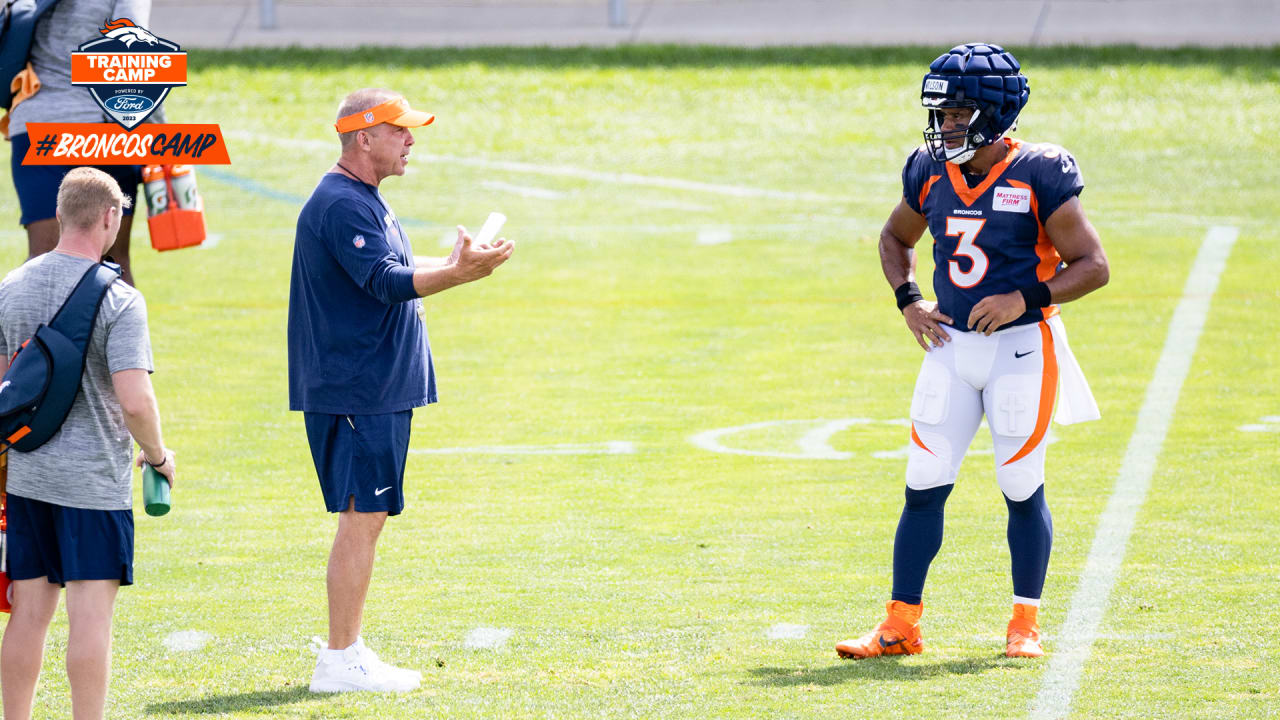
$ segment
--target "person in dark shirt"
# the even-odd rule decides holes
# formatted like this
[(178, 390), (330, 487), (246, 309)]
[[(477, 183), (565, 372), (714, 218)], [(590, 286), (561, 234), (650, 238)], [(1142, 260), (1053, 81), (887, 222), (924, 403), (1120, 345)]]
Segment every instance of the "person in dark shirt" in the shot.
[[(1016, 60), (999, 46), (970, 42), (936, 58), (923, 80), (921, 97), (930, 119), (924, 144), (911, 155), (903, 171), (903, 196), (882, 230), (879, 249), (883, 269), (908, 328), (926, 353), (912, 399), (905, 504), (894, 541), (892, 592), (886, 620), (868, 634), (836, 644), (837, 654), (848, 659), (922, 652), (920, 624), (926, 573), (942, 542), (943, 510), (963, 458), (985, 414), (993, 440), (997, 479), (1009, 512), (1008, 530), (1013, 586), (1013, 616), (1006, 628), (1007, 657), (1042, 657), (1037, 615), (1052, 543), (1052, 520), (1043, 490), (1048, 427), (1058, 397), (1057, 421), (1066, 424), (1099, 418), (1097, 406), (1069, 347), (1057, 304), (1080, 298), (1107, 283), (1109, 267), (1097, 233), (1085, 215), (1078, 196), (1085, 185), (1073, 157), (1057, 145), (1027, 143), (1008, 136), (1029, 96), (1029, 85)], [(925, 300), (914, 280), (915, 246), (927, 228), (934, 239), (934, 302)]]
[(379, 535), (387, 517), (399, 514), (404, 506), (402, 484), (409, 442), (412, 409), (436, 402), (435, 377), (419, 298), (488, 276), (511, 256), (514, 245), (504, 238), (477, 248), (461, 225), (449, 258), (415, 257), (406, 234), (378, 188), (383, 178), (404, 174), (414, 140), (411, 129), (432, 123), (434, 116), (411, 108), (403, 97), (386, 89), (362, 89), (349, 94), (340, 105), (336, 126), (341, 142), (341, 157), (319, 183), (301, 211), (297, 225), (290, 290), (288, 340), (290, 409), (303, 412), (308, 439), (327, 510), (339, 514), (338, 529), (328, 564), (329, 646), (320, 651), (310, 687), (315, 693), (356, 690), (403, 691), (418, 687), (421, 674), (382, 663), (360, 638), (361, 620)]

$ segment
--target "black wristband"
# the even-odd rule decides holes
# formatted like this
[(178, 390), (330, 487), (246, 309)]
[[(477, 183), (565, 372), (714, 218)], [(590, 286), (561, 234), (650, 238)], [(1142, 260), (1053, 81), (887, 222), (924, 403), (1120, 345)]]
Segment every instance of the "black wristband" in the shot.
[(902, 311), (908, 306), (915, 302), (923, 300), (924, 298), (917, 284), (913, 281), (908, 281), (899, 286), (894, 290), (897, 300), (898, 309)]
[(150, 466), (154, 469), (157, 469), (167, 463), (169, 455), (167, 449), (162, 456), (162, 461), (157, 464), (151, 462), (147, 457), (145, 451), (143, 453), (143, 460)]
[(1023, 297), (1027, 310), (1038, 309), (1047, 307), (1052, 304), (1052, 299), (1050, 290), (1045, 282), (1038, 282), (1032, 285), (1018, 289)]

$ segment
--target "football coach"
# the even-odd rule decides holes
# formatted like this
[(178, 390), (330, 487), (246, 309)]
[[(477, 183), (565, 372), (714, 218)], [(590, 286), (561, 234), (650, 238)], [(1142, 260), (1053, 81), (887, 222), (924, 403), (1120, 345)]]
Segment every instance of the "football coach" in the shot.
[(388, 515), (398, 515), (404, 507), (403, 482), (413, 409), (437, 401), (434, 374), (420, 298), (486, 277), (511, 256), (514, 244), (503, 239), (476, 248), (462, 226), (448, 258), (415, 256), (397, 216), (378, 190), (384, 178), (404, 174), (415, 141), (411, 129), (431, 124), (435, 116), (411, 108), (403, 96), (384, 89), (363, 89), (350, 93), (338, 107), (336, 127), (341, 145), (340, 157), (319, 182), (297, 218), (288, 318), (289, 392), (291, 410), (303, 412), (308, 440), (327, 510), (338, 515), (338, 527), (326, 570), (329, 620), (328, 647), (320, 651), (310, 688), (313, 692), (406, 691), (418, 687), (422, 674), (383, 663), (360, 639), (362, 616), (379, 536)]

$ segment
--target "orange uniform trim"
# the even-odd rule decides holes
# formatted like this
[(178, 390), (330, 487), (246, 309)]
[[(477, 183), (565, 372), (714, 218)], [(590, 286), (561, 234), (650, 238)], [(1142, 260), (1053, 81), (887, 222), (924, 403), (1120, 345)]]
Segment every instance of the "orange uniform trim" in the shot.
[[(1013, 187), (1025, 189), (1029, 192), (1032, 213), (1036, 220), (1038, 229), (1037, 244), (1035, 249), (1040, 261), (1036, 268), (1037, 279), (1045, 283), (1056, 275), (1057, 267), (1063, 260), (1052, 243), (1039, 217), (1038, 208), (1038, 199), (1034, 191), (1029, 184), (1009, 178), (1006, 182)], [(1057, 303), (1043, 309), (1043, 318), (1047, 319), (1060, 313)]]
[(964, 178), (959, 166), (950, 162), (945, 163), (948, 175), (954, 190), (966, 207), (970, 206), (992, 186), (1019, 152), (1022, 145), (1022, 141), (1005, 138), (1007, 150), (1005, 157), (990, 169), (986, 177), (976, 188), (970, 188)]
[(1037, 421), (1033, 432), (1024, 445), (1009, 459), (1001, 465), (1007, 466), (1032, 452), (1044, 438), (1050, 422), (1055, 402), (1058, 383), (1058, 365), (1051, 331), (1046, 322), (1039, 322), (1039, 327), (1041, 332), (1044, 363)]
[(16, 431), (5, 440), (10, 445), (11, 445), (19, 441), (31, 432), (31, 428), (28, 426), (24, 426)]
[(933, 455), (937, 455), (924, 445), (915, 428), (914, 423), (911, 424), (911, 440), (921, 448)]
[(934, 183), (940, 179), (942, 175), (931, 175), (923, 186), (918, 199), (918, 205), (921, 209), (921, 213), (923, 214), (924, 206), (925, 201)]

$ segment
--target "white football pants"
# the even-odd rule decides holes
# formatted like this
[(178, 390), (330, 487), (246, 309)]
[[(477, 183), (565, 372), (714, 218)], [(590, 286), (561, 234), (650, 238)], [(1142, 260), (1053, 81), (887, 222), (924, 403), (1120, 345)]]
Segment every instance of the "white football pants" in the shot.
[(989, 336), (947, 328), (951, 341), (926, 353), (916, 384), (910, 411), (912, 430), (906, 479), (908, 487), (919, 491), (955, 482), (962, 461), (985, 413), (993, 440), (997, 479), (1002, 492), (1013, 501), (1025, 501), (1043, 484), (1047, 430), (1052, 416), (1058, 381), (1058, 366), (1051, 329), (1043, 322), (1004, 329)]

